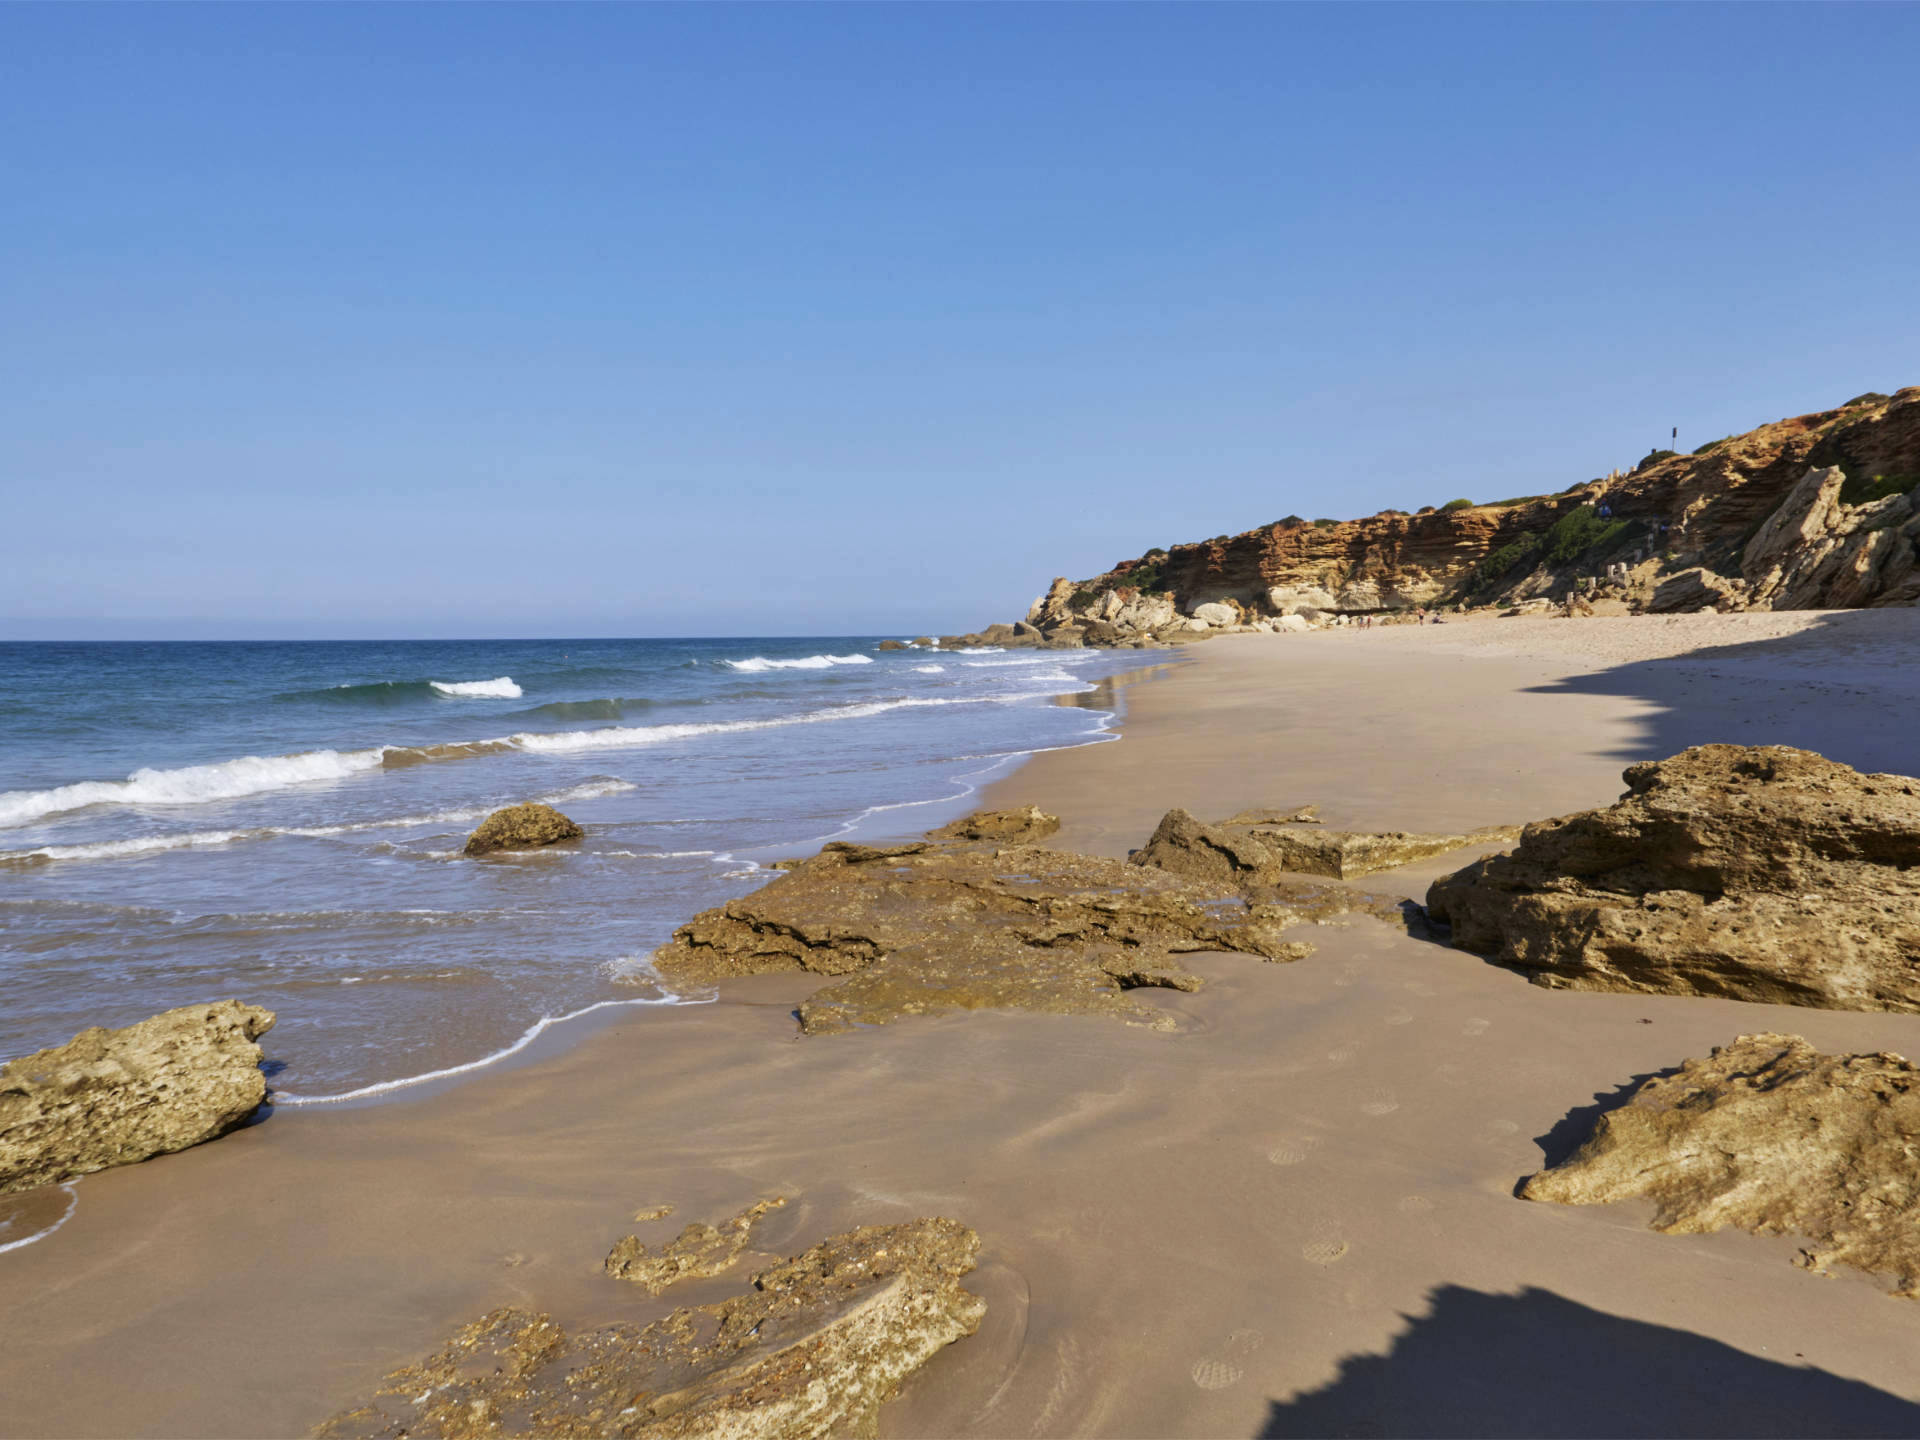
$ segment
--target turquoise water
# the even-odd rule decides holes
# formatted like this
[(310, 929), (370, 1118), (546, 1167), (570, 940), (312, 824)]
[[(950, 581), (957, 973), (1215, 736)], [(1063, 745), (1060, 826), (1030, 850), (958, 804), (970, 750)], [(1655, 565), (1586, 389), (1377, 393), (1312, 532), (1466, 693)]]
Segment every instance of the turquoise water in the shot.
[[(967, 795), (1035, 749), (1099, 742), (1108, 719), (1098, 682), (1147, 658), (1109, 652), (879, 652), (872, 638), (0, 645), (0, 1058), (63, 1042), (87, 1024), (123, 1025), (168, 1007), (234, 995), (280, 1014), (268, 1044), (278, 1091), (298, 1097), (330, 1097), (479, 1061), (510, 1047), (538, 1023), (610, 1001), (672, 1003), (645, 957), (692, 913), (765, 883), (764, 863), (842, 835), (912, 834), (964, 808)], [(556, 804), (588, 829), (586, 841), (551, 850), (474, 862), (459, 854), (466, 833), (493, 807), (534, 799)]]

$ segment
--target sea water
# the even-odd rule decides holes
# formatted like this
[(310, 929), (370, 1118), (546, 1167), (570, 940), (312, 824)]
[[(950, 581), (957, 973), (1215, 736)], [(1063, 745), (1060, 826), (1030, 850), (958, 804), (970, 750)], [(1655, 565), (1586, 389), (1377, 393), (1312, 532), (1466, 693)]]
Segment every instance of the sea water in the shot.
[[(88, 1025), (122, 1026), (171, 1007), (235, 996), (278, 1013), (267, 1047), (276, 1091), (286, 1101), (377, 1094), (510, 1052), (550, 1021), (610, 1003), (663, 1005), (700, 999), (662, 984), (647, 958), (690, 915), (766, 883), (771, 859), (810, 853), (828, 838), (911, 834), (965, 810), (967, 797), (1028, 753), (1110, 739), (1100, 682), (1149, 658), (1130, 651), (879, 651), (873, 638), (387, 642), (0, 644), (0, 1060), (63, 1042)], [(461, 853), (466, 834), (493, 808), (534, 799), (557, 806), (587, 829), (582, 842), (473, 861)]]

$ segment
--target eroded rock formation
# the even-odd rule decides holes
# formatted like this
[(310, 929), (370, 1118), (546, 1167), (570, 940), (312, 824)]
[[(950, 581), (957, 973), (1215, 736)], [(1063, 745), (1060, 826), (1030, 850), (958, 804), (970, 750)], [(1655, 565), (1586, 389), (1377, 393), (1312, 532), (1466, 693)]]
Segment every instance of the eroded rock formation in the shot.
[(498, 809), (487, 817), (472, 833), (465, 844), (465, 853), (470, 856), (481, 856), (495, 851), (533, 849), (584, 836), (584, 829), (554, 808), (537, 801)]
[(1624, 771), (1628, 792), (1614, 806), (1528, 825), (1513, 852), (1478, 861), (1434, 883), (1426, 901), (1432, 917), (1451, 925), (1454, 945), (1531, 972), (1540, 983), (1566, 988), (1706, 995), (1838, 1009), (1920, 1011), (1920, 781), (1896, 775), (1865, 775), (1806, 750), (1710, 744)]
[(248, 1119), (267, 1097), (257, 1038), (271, 1028), (275, 1017), (270, 1011), (231, 1000), (171, 1010), (119, 1030), (90, 1027), (67, 1044), (15, 1059), (0, 1067), (0, 1193), (27, 1190), (187, 1148), (226, 1133)]
[(786, 1205), (784, 1196), (759, 1202), (716, 1226), (700, 1222), (688, 1224), (676, 1238), (656, 1252), (651, 1250), (635, 1236), (627, 1236), (616, 1245), (607, 1257), (604, 1268), (610, 1275), (637, 1283), (656, 1295), (679, 1281), (717, 1276), (733, 1265), (746, 1247), (754, 1224), (769, 1211)]
[(975, 1265), (979, 1237), (954, 1219), (933, 1218), (849, 1231), (753, 1276), (751, 1292), (720, 1303), (677, 1311), (645, 1328), (622, 1323), (570, 1336), (543, 1314), (499, 1309), (459, 1332), (443, 1350), (388, 1377), (374, 1403), (331, 1418), (318, 1432), (329, 1440), (368, 1437), (463, 1440), (502, 1436), (676, 1440), (695, 1437), (771, 1440), (873, 1434), (877, 1410), (906, 1377), (944, 1346), (976, 1332), (987, 1307), (958, 1283)]
[(1920, 602), (1920, 386), (1891, 395), (1865, 394), (1835, 409), (1784, 419), (1677, 456), (1656, 452), (1636, 466), (1553, 494), (1340, 521), (1293, 516), (1246, 533), (1154, 549), (1083, 581), (1058, 578), (1025, 617), (1048, 644), (1180, 643), (1235, 629), (1291, 630), (1426, 607), (1487, 607), (1507, 612), (1538, 598), (1561, 606), (1581, 586), (1635, 610), (1835, 608)]
[(1798, 1035), (1748, 1034), (1641, 1086), (1625, 1106), (1601, 1115), (1590, 1138), (1565, 1163), (1528, 1178), (1520, 1193), (1529, 1200), (1588, 1205), (1645, 1196), (1658, 1204), (1652, 1226), (1668, 1233), (1702, 1233), (1732, 1226), (1763, 1234), (1793, 1234), (1809, 1238), (1797, 1262), (1818, 1272), (1836, 1263), (1891, 1277), (1900, 1296), (1920, 1297), (1920, 1173), (1913, 1158), (1920, 1143), (1920, 1071), (1896, 1054), (1825, 1055)]
[(1489, 827), (1462, 834), (1435, 835), (1404, 832), (1348, 832), (1319, 828), (1318, 821), (1280, 812), (1247, 812), (1219, 824), (1202, 823), (1184, 809), (1169, 810), (1144, 848), (1134, 853), (1131, 862), (1197, 878), (1223, 881), (1238, 886), (1275, 886), (1291, 873), (1346, 879), (1393, 868), (1454, 849), (1514, 838), (1518, 827)]
[[(1143, 987), (1198, 989), (1201, 981), (1181, 967), (1177, 956), (1192, 951), (1239, 951), (1278, 961), (1300, 958), (1311, 948), (1280, 937), (1302, 914), (1281, 905), (1250, 903), (1232, 883), (1190, 879), (1117, 861), (986, 838), (957, 838), (872, 846), (834, 842), (753, 894), (699, 914), (653, 956), (660, 975), (683, 982), (798, 968), (835, 979), (799, 1007), (803, 1030), (817, 1034), (914, 1015), (984, 1007), (1102, 1015), (1163, 1027), (1168, 1018), (1129, 999), (1124, 992)], [(1058, 821), (1033, 811), (971, 817), (937, 833), (955, 836), (1051, 833)]]

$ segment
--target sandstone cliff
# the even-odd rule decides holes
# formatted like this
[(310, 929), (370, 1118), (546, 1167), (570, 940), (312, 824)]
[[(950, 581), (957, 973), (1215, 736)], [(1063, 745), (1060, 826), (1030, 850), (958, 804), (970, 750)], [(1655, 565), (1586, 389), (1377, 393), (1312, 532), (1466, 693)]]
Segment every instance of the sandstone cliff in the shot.
[(1869, 393), (1830, 410), (1785, 419), (1678, 456), (1657, 451), (1634, 468), (1547, 495), (1334, 522), (1292, 517), (1246, 533), (1149, 551), (1081, 582), (1061, 579), (1029, 609), (1022, 631), (1033, 640), (1110, 645), (1148, 634), (1168, 638), (1255, 623), (1270, 629), (1300, 628), (1349, 616), (1427, 607), (1509, 607), (1532, 600), (1562, 602), (1573, 591), (1623, 601), (1630, 610), (1800, 609), (1920, 602), (1920, 386), (1890, 396)]

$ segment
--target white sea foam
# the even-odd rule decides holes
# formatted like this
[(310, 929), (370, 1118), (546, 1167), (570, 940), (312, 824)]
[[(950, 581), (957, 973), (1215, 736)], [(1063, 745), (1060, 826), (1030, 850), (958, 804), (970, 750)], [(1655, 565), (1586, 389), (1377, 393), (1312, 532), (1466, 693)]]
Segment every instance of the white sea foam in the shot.
[(774, 659), (755, 657), (739, 660), (725, 660), (721, 662), (730, 668), (745, 672), (761, 672), (775, 670), (814, 670), (846, 665), (872, 664), (872, 657), (862, 654), (837, 655), (822, 654), (808, 657), (791, 659)]
[(498, 698), (507, 699), (520, 698), (523, 694), (522, 688), (510, 677), (504, 676), (490, 680), (451, 682), (431, 681), (432, 688), (446, 695), (465, 698)]
[(1003, 647), (961, 647), (957, 653), (974, 655), (985, 654), (997, 654), (1004, 653)]
[(522, 1051), (549, 1028), (606, 1008), (712, 1003), (710, 999), (670, 995), (659, 998), (601, 1001), (565, 1015), (541, 1017), (509, 1046), (470, 1062), (418, 1075), (378, 1083), (335, 1095), (303, 1096), (277, 1091), (271, 1095), (271, 1104), (293, 1108), (338, 1103), (368, 1098), (478, 1070)]
[(45, 790), (0, 792), (0, 826), (19, 826), (50, 815), (94, 805), (185, 805), (235, 798), (311, 783), (337, 780), (380, 767), (385, 751), (376, 748), (356, 751), (321, 750), (271, 757), (247, 756), (222, 762), (165, 770), (142, 768), (123, 781), (86, 781)]
[(77, 1194), (71, 1182), (58, 1187), (69, 1196), (67, 1205), (60, 1217), (51, 1224), (32, 1234), (16, 1240), (0, 1242), (0, 1254), (24, 1248), (49, 1236), (59, 1229), (71, 1218), (77, 1207)]
[[(241, 840), (280, 837), (325, 838), (374, 831), (472, 822), (484, 818), (494, 807), (483, 805), (324, 826), (267, 826), (251, 828), (177, 832), (86, 844), (50, 845), (22, 851), (0, 851), (0, 863), (110, 859), (185, 849), (219, 846)], [(632, 782), (609, 779), (585, 783), (539, 797), (537, 802), (557, 806), (634, 789)]]
[(916, 672), (934, 674), (941, 673), (945, 673), (945, 667), (941, 665), (919, 665), (912, 667)]

